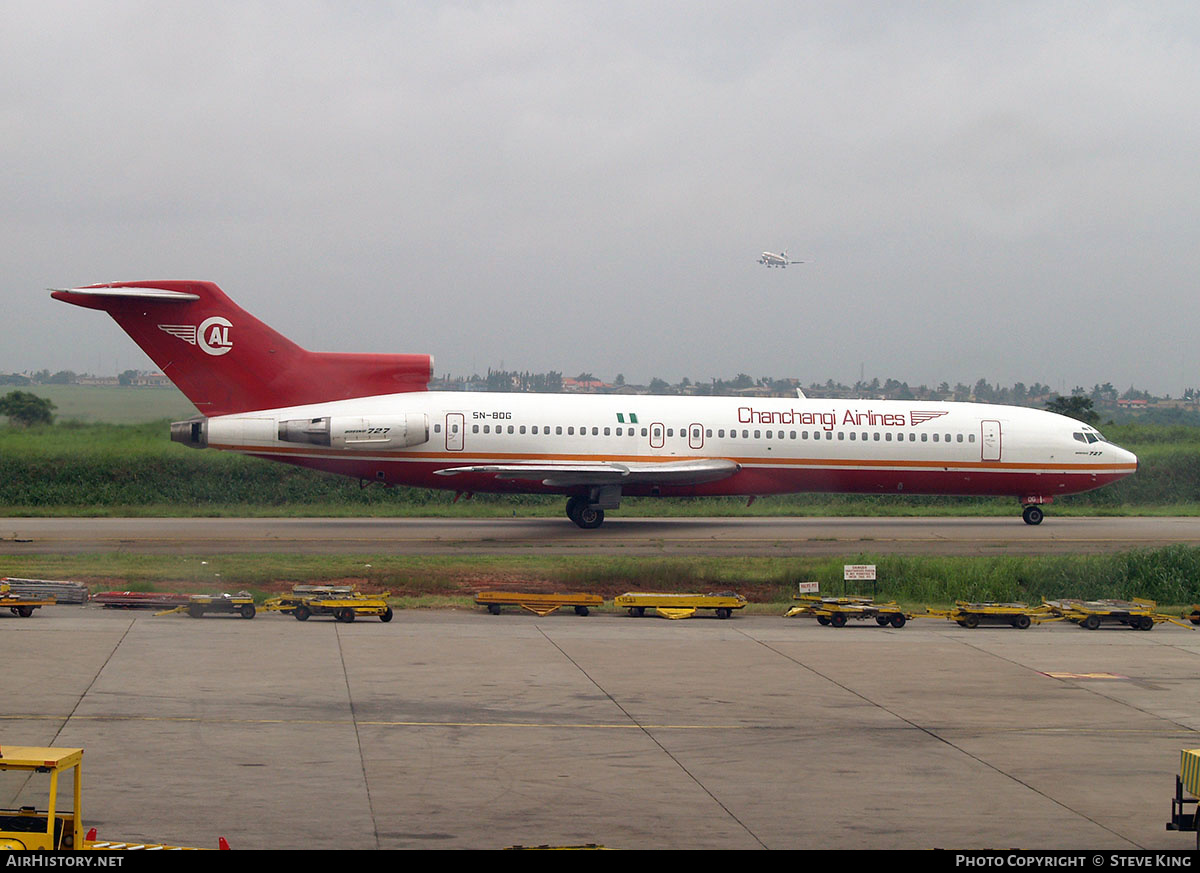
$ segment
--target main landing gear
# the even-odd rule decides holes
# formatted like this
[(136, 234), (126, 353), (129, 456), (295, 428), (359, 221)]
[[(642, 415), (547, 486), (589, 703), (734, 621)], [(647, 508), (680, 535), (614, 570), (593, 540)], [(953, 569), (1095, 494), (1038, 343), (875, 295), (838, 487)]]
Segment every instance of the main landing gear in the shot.
[(1022, 515), (1025, 523), (1031, 525), (1037, 525), (1041, 523), (1044, 517), (1044, 513), (1040, 506), (1032, 504), (1024, 506)]
[(591, 500), (587, 497), (577, 495), (569, 498), (566, 505), (566, 514), (576, 525), (583, 529), (588, 530), (599, 528), (604, 520), (604, 509), (591, 507)]

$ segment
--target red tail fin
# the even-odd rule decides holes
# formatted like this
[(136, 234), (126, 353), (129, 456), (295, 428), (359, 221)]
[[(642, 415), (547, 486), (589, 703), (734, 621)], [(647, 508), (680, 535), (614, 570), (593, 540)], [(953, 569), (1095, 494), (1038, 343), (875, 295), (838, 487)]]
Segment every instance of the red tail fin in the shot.
[(382, 394), (425, 390), (432, 373), (432, 357), (418, 354), (351, 354), (310, 352), (296, 345), (236, 305), (214, 283), (189, 281), (147, 281), (114, 283), (52, 292), (54, 299), (108, 312), (201, 412), (208, 416)]

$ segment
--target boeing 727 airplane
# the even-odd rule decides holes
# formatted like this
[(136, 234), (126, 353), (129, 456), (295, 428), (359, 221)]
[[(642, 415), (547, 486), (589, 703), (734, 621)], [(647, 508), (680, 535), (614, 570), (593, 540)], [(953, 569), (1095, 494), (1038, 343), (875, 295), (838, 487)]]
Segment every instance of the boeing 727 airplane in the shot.
[(108, 312), (201, 412), (199, 417), (171, 424), (171, 439), (191, 447), (222, 449), (387, 484), (477, 492), (557, 493), (567, 497), (566, 515), (582, 529), (598, 528), (623, 496), (755, 496), (793, 492), (1005, 496), (1019, 499), (1027, 524), (1041, 523), (1044, 506), (1058, 496), (1091, 490), (1136, 472), (1137, 458), (1079, 421), (1041, 410), (988, 404), (860, 400), (430, 392), (433, 361), (429, 355), (324, 353), (304, 350), (235, 305), (214, 283), (190, 281), (116, 282), (51, 292), (55, 299)]

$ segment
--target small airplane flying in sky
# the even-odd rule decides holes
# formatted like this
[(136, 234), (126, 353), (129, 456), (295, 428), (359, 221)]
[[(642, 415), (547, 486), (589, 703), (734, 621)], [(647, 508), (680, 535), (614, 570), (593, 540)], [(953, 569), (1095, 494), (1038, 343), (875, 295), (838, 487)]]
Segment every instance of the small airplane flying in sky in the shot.
[(785, 268), (790, 264), (796, 264), (805, 263), (802, 261), (789, 261), (786, 249), (777, 254), (765, 251), (761, 253), (758, 262), (768, 267), (778, 267)]

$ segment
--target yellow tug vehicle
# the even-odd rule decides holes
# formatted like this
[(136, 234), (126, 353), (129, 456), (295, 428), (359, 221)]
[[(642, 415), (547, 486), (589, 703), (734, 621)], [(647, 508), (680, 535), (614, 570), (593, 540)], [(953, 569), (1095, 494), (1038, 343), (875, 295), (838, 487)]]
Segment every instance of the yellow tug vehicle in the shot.
[(889, 625), (897, 629), (902, 628), (913, 615), (894, 602), (877, 603), (870, 597), (853, 595), (844, 596), (799, 595), (796, 599), (801, 602), (787, 611), (784, 617), (801, 616), (815, 617), (821, 625), (839, 628), (846, 626), (850, 618), (861, 621), (872, 619), (881, 627)]
[[(145, 850), (192, 850), (196, 848), (134, 841), (98, 840), (95, 827), (83, 834), (82, 813), (82, 763), (83, 749), (23, 746), (2, 746), (0, 750), (0, 772), (11, 771), (49, 775), (49, 788), (46, 808), (22, 807), (15, 809), (0, 809), (0, 850), (15, 851), (101, 850), (106, 851)], [(73, 784), (73, 803), (70, 810), (58, 811), (59, 791), (59, 776), (67, 773)], [(223, 837), (218, 840), (219, 849), (228, 849), (229, 845)]]

